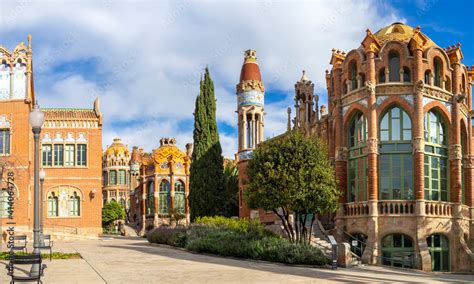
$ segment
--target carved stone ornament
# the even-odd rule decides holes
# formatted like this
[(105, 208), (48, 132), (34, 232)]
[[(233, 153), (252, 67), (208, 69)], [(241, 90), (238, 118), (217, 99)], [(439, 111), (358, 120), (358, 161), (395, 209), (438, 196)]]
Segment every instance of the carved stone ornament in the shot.
[(459, 103), (463, 102), (466, 97), (466, 94), (458, 94), (454, 96), (454, 101), (458, 103)]
[(417, 93), (421, 93), (423, 92), (425, 87), (424, 86), (424, 82), (422, 80), (418, 80), (415, 84), (415, 90)]
[(250, 90), (257, 90), (261, 92), (263, 92), (265, 91), (263, 83), (261, 81), (253, 80), (245, 80), (236, 85), (237, 93), (239, 93)]
[(338, 147), (337, 146), (335, 155), (336, 157), (336, 161), (347, 161), (348, 156), (348, 152), (347, 147)]
[(367, 143), (368, 154), (369, 153), (379, 154), (378, 153), (378, 139), (376, 138), (369, 138), (366, 143)]
[(424, 138), (422, 137), (416, 137), (415, 139), (414, 137), (412, 144), (412, 148), (413, 154), (417, 153), (424, 152)]
[(451, 144), (449, 148), (449, 160), (461, 160), (462, 158), (462, 148), (460, 144)]
[(367, 81), (365, 84), (369, 93), (369, 94), (374, 95), (375, 95), (376, 89), (376, 87), (374, 83), (370, 81)]

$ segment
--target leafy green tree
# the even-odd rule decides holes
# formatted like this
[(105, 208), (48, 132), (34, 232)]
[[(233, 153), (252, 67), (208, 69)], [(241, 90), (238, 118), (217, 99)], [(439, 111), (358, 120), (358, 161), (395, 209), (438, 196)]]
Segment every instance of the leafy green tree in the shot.
[[(340, 195), (335, 178), (335, 171), (329, 160), (326, 144), (317, 137), (306, 137), (298, 131), (291, 131), (282, 136), (261, 144), (254, 152), (254, 158), (249, 161), (247, 187), (244, 193), (244, 198), (250, 208), (261, 208), (267, 211), (271, 210), (281, 219), (288, 238), (291, 242), (304, 243), (310, 243), (312, 230), (316, 215), (333, 212), (337, 209), (338, 199)], [(313, 214), (309, 228), (305, 225), (309, 214)], [(294, 221), (290, 222), (290, 215), (294, 214)]]
[(239, 215), (238, 185), (238, 167), (230, 162), (225, 165), (224, 170), (223, 179), (224, 179), (223, 183), (224, 185), (225, 195), (224, 210), (223, 215), (227, 217), (237, 216)]
[(191, 219), (202, 216), (222, 215), (223, 209), (224, 194), (223, 187), (223, 163), (222, 150), (219, 139), (216, 118), (216, 101), (214, 93), (214, 85), (209, 73), (209, 69), (206, 66), (204, 77), (200, 83), (200, 93), (196, 99), (195, 110), (194, 115), (195, 119), (193, 135), (194, 145), (190, 174), (190, 194), (189, 198), (190, 206)]
[(114, 221), (122, 219), (126, 218), (125, 217), (125, 211), (124, 207), (120, 204), (114, 201), (110, 202), (108, 202), (103, 206), (102, 211), (102, 223), (103, 227), (107, 227), (111, 225)]

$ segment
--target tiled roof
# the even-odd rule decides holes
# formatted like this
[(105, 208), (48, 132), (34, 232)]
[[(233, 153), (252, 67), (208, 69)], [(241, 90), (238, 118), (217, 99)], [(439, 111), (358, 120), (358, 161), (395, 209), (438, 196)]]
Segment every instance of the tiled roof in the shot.
[(42, 110), (45, 114), (45, 121), (52, 120), (97, 120), (99, 117), (93, 109), (83, 109), (63, 108), (43, 108)]

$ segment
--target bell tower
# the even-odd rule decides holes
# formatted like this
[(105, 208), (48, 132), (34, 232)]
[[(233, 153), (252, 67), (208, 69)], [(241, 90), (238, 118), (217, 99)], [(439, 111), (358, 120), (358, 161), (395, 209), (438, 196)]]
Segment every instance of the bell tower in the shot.
[(318, 96), (314, 96), (314, 84), (308, 78), (305, 71), (303, 70), (302, 78), (295, 84), (295, 97), (296, 119), (297, 128), (303, 129), (308, 133), (310, 125), (319, 120), (318, 109)]
[(247, 50), (245, 53), (244, 62), (241, 70), (240, 81), (236, 86), (237, 98), (237, 108), (239, 128), (238, 129), (239, 142), (238, 147), (239, 160), (243, 160), (251, 158), (252, 151), (258, 144), (264, 140), (264, 86), (262, 82), (258, 63), (255, 50)]
[(251, 210), (244, 204), (243, 197), (243, 191), (245, 186), (243, 181), (247, 179), (247, 166), (248, 160), (252, 158), (253, 151), (264, 139), (264, 86), (261, 79), (261, 76), (255, 50), (247, 50), (244, 54), (244, 62), (241, 71), (240, 80), (236, 87), (237, 101), (238, 125), (238, 158), (239, 180), (239, 217), (258, 217), (258, 211)]

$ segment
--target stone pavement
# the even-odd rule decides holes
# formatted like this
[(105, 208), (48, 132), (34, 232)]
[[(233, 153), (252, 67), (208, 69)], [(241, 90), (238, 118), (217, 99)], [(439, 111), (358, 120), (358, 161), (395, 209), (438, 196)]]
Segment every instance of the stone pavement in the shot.
[[(48, 267), (45, 271), (44, 283), (145, 283), (295, 283), (403, 283), (433, 283), (474, 282), (474, 275), (448, 274), (436, 274), (410, 270), (400, 270), (376, 266), (365, 266), (360, 268), (331, 270), (327, 269), (302, 267), (232, 259), (196, 254), (165, 247), (150, 246), (144, 238), (111, 239), (55, 243), (56, 251), (71, 252), (79, 251), (84, 259), (68, 260), (44, 260)], [(6, 270), (0, 269), (0, 283), (8, 283), (9, 279), (5, 275)]]

